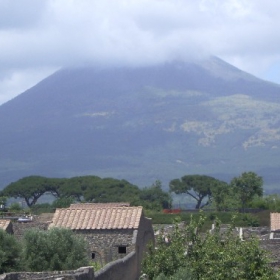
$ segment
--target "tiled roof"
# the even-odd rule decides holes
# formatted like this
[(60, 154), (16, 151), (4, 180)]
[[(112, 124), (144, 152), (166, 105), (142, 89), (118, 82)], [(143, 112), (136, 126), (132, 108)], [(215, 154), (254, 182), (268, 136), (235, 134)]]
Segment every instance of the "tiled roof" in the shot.
[(280, 230), (280, 213), (270, 213), (270, 226), (272, 231), (279, 230)]
[(10, 220), (0, 219), (0, 229), (6, 230), (8, 227), (10, 223)]
[(72, 209), (86, 209), (96, 207), (126, 207), (130, 206), (130, 203), (126, 202), (120, 202), (118, 203), (81, 203), (71, 204), (70, 207)]
[(70, 208), (64, 209), (57, 209), (55, 213), (50, 227), (62, 227), (71, 229), (75, 230), (82, 229), (95, 229), (138, 229), (140, 220), (142, 213), (142, 207), (107, 207), (95, 207), (83, 209), (74, 209)]

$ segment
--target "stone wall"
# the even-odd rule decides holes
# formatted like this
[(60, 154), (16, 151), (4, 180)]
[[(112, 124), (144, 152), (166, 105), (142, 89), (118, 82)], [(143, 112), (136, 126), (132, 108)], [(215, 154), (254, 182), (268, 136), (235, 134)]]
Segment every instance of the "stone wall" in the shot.
[(104, 265), (115, 260), (122, 258), (131, 252), (135, 251), (135, 245), (134, 236), (137, 231), (130, 229), (122, 229), (118, 230), (117, 229), (113, 230), (80, 230), (75, 232), (85, 239), (89, 245), (89, 252), (90, 258), (94, 261), (98, 262)]
[(123, 258), (115, 261), (108, 264), (100, 270), (95, 273), (95, 280), (138, 280), (139, 278), (138, 261), (136, 252), (132, 252)]
[(9, 273), (0, 275), (0, 280), (64, 280), (139, 280), (138, 263), (137, 256), (136, 252), (132, 252), (121, 259), (116, 260), (110, 263), (109, 263), (100, 270), (95, 273), (94, 272), (92, 267), (86, 267), (80, 268), (76, 270), (71, 271), (39, 272), (25, 272)]
[(280, 239), (270, 239), (266, 240), (261, 240), (260, 243), (261, 248), (262, 248), (268, 251), (272, 260), (272, 264), (274, 263), (276, 264), (280, 262)]
[(147, 251), (150, 242), (151, 243), (155, 246), (155, 240), (154, 231), (152, 225), (151, 219), (145, 218), (147, 217), (142, 216), (140, 222), (139, 228), (136, 237), (136, 248), (138, 264), (137, 266), (138, 268), (138, 274), (140, 277), (141, 263), (146, 251)]
[(49, 225), (50, 221), (46, 222), (47, 221), (41, 221), (39, 217), (37, 216), (33, 216), (33, 220), (29, 222), (22, 222), (14, 221), (12, 222), (13, 230), (14, 235), (19, 239), (21, 239), (26, 231), (30, 229), (36, 229), (43, 230), (47, 230)]
[[(86, 239), (89, 245), (89, 256), (90, 258), (94, 257), (93, 261), (100, 262), (104, 267), (94, 275), (92, 268), (82, 268), (76, 271), (49, 272), (31, 273), (25, 272), (0, 275), (0, 280), (37, 280), (41, 279), (80, 280), (90, 280), (94, 279), (101, 280), (135, 280), (139, 278), (141, 269), (141, 264), (144, 254), (147, 249), (147, 245), (150, 241), (154, 244), (154, 232), (152, 226), (151, 220), (142, 216), (140, 222), (138, 230), (132, 229), (98, 230), (81, 230), (74, 232)], [(49, 224), (36, 219), (28, 223), (23, 223), (13, 222), (14, 234), (20, 239), (26, 230), (33, 228), (44, 230), (47, 230)]]
[(25, 272), (11, 273), (0, 275), (0, 280), (51, 280), (49, 279), (56, 280), (94, 280), (94, 272), (92, 267), (85, 267), (70, 271), (66, 271), (42, 272)]
[(255, 237), (261, 240), (265, 239), (269, 239), (270, 232), (270, 228), (268, 227), (243, 227), (242, 230), (242, 235), (244, 239), (249, 239), (247, 238)]

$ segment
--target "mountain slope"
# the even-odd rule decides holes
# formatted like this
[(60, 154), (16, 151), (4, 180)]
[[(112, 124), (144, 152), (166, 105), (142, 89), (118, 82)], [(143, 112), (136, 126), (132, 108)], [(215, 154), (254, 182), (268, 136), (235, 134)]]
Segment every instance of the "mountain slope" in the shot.
[(141, 186), (148, 185), (158, 178), (165, 183), (174, 178), (193, 173), (208, 174), (227, 180), (247, 170), (253, 170), (263, 175), (267, 184), (274, 186), (279, 179), (275, 172), (280, 164), (279, 158), (280, 136), (279, 126), (280, 118), (280, 86), (256, 78), (212, 56), (209, 60), (187, 63), (177, 61), (160, 65), (135, 68), (90, 68), (64, 69), (59, 71), (12, 100), (0, 106), (0, 172), (0, 187), (12, 181), (31, 174), (59, 177), (65, 177), (90, 174), (126, 179)]

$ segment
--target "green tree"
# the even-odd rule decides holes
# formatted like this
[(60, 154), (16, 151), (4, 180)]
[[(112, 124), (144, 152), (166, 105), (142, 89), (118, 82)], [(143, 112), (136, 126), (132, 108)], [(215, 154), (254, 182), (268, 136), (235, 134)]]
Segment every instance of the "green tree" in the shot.
[(244, 209), (247, 204), (251, 201), (252, 201), (255, 196), (262, 196), (263, 194), (263, 179), (255, 173), (253, 172), (243, 172), (240, 177), (235, 177), (232, 179), (230, 184), (236, 193), (238, 197), (241, 202), (243, 209)]
[(164, 209), (170, 208), (170, 206), (172, 199), (170, 194), (169, 193), (162, 190), (162, 186), (161, 182), (158, 180), (150, 187), (146, 187), (141, 190), (140, 189), (140, 194), (139, 196), (140, 200), (140, 204), (144, 206), (147, 209), (159, 210)]
[(143, 261), (142, 266), (143, 273), (148, 275), (149, 279), (153, 279), (161, 274), (166, 276), (170, 276), (176, 273), (176, 271), (182, 267), (185, 267), (187, 264), (185, 252), (186, 252), (186, 240), (187, 242), (186, 233), (188, 232), (184, 232), (180, 229), (178, 224), (176, 224), (173, 231), (169, 234), (165, 235), (163, 230), (157, 238), (156, 243), (156, 250), (151, 243), (147, 254)]
[(232, 210), (240, 208), (240, 203), (237, 195), (235, 191), (231, 186), (226, 183), (220, 183), (222, 184), (218, 184), (215, 188), (212, 188), (212, 196), (210, 208), (214, 208), (218, 211), (221, 211)]
[(18, 198), (24, 199), (28, 207), (30, 207), (35, 204), (36, 204), (37, 201), (44, 193), (49, 192), (53, 192), (54, 190), (50, 180), (47, 178), (39, 176), (29, 176), (21, 179), (8, 185), (8, 186), (3, 189), (2, 194), (9, 197)]
[(82, 266), (88, 265), (88, 259), (85, 240), (84, 239), (74, 234), (71, 230), (60, 228), (53, 228), (48, 231), (30, 230), (25, 233), (24, 238), (24, 243), (23, 258), (25, 261), (26, 268), (31, 271), (46, 271), (63, 270), (76, 269)]
[(75, 199), (77, 201), (81, 202), (84, 198), (84, 193), (87, 189), (91, 187), (96, 180), (102, 179), (96, 176), (76, 176), (78, 177), (74, 177), (67, 179), (65, 179), (64, 183), (60, 186), (59, 190), (60, 194), (60, 197), (67, 197)]
[(0, 274), (20, 270), (21, 266), (20, 255), (21, 257), (21, 249), (20, 245), (14, 236), (7, 233), (1, 229), (0, 230)]
[(102, 179), (98, 177), (91, 181), (91, 185), (86, 188), (83, 192), (83, 194), (85, 201), (94, 202), (130, 202), (132, 203), (139, 198), (140, 191), (138, 187), (132, 184), (125, 180), (120, 180), (112, 178), (104, 178)]
[(269, 210), (273, 212), (280, 212), (280, 198), (279, 194), (269, 194), (271, 195), (263, 196), (264, 197), (255, 196), (252, 201), (249, 202), (249, 207), (253, 208), (257, 208), (267, 210)]
[[(271, 267), (267, 252), (260, 248), (258, 240), (253, 238), (243, 241), (234, 233), (234, 226), (232, 225), (227, 231), (223, 232), (220, 229), (220, 222), (216, 221), (214, 231), (202, 232), (202, 228), (205, 221), (205, 216), (201, 215), (198, 221), (191, 220), (188, 226), (179, 225), (175, 225), (175, 229), (168, 234), (162, 232), (157, 239), (156, 248), (150, 247), (142, 266), (143, 270), (149, 277), (149, 279), (156, 279), (160, 276), (158, 279), (184, 279), (176, 276), (186, 273), (187, 279), (212, 280), (222, 280), (226, 279), (239, 280), (266, 280), (274, 280), (279, 279), (279, 275)], [(165, 275), (170, 278), (164, 278)]]
[(51, 206), (53, 207), (51, 208), (66, 208), (70, 207), (71, 204), (75, 202), (74, 198), (72, 197), (61, 197), (63, 198), (59, 198), (54, 201), (53, 202)]
[(226, 183), (212, 177), (204, 175), (185, 175), (180, 179), (176, 179), (172, 180), (169, 184), (170, 191), (179, 194), (187, 194), (197, 201), (195, 208), (198, 209), (202, 208), (207, 205), (211, 202), (212, 194), (213, 189), (219, 187), (221, 188), (226, 186)]

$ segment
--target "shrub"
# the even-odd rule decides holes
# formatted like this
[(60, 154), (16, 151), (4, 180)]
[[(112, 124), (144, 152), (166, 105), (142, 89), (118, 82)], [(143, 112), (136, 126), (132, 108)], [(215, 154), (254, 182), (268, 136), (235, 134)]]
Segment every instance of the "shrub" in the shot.
[(59, 228), (53, 228), (48, 231), (28, 230), (24, 236), (24, 248), (23, 252), (26, 268), (32, 271), (46, 271), (63, 270), (76, 269), (82, 266), (88, 265), (88, 258), (86, 248), (86, 244), (84, 240), (73, 233), (71, 230)]
[(14, 236), (11, 235), (0, 229), (0, 274), (15, 271), (20, 269), (21, 268), (20, 263), (20, 257), (21, 249), (20, 245)]

